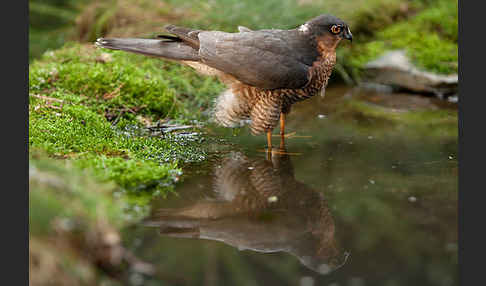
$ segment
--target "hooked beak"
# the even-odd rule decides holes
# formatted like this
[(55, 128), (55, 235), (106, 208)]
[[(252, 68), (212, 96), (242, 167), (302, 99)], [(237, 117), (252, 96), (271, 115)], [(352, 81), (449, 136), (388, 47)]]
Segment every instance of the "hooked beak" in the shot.
[(348, 26), (347, 29), (344, 31), (343, 38), (351, 41), (352, 43), (352, 34)]

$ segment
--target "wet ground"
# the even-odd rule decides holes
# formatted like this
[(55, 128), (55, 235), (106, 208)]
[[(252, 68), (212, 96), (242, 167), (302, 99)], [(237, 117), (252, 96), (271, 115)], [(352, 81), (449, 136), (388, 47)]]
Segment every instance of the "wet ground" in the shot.
[(265, 152), (266, 136), (251, 136), (246, 128), (237, 132), (209, 125), (204, 132), (222, 139), (219, 145), (215, 143), (206, 162), (184, 166), (184, 176), (176, 188), (176, 193), (152, 202), (152, 214), (139, 224), (125, 231), (125, 243), (138, 257), (157, 266), (157, 278), (143, 277), (137, 274), (131, 275), (130, 280), (133, 285), (307, 285), (357, 286), (372, 285), (457, 285), (457, 172), (457, 125), (454, 120), (455, 105), (446, 102), (420, 96), (381, 94), (374, 92), (357, 92), (347, 88), (329, 88), (325, 98), (317, 97), (295, 105), (288, 119), (287, 131), (290, 135), (283, 146), (279, 146), (279, 136), (273, 137), (274, 151), (270, 160)]

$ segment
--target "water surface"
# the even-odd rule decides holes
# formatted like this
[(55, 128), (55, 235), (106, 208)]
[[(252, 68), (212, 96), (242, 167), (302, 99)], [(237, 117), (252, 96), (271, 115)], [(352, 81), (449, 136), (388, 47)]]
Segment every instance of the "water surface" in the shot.
[(281, 147), (278, 135), (273, 140), (273, 154), (268, 158), (265, 136), (251, 136), (246, 128), (237, 132), (209, 125), (204, 132), (222, 139), (220, 144), (214, 145), (207, 162), (185, 166), (182, 181), (176, 188), (176, 194), (152, 202), (152, 214), (126, 234), (126, 245), (142, 259), (155, 265), (158, 270), (156, 278), (132, 276), (132, 284), (155, 285), (349, 285), (457, 285), (457, 116), (454, 104), (419, 96), (382, 94), (338, 87), (328, 89), (325, 98), (316, 97), (295, 105), (288, 118), (287, 131), (290, 135)]

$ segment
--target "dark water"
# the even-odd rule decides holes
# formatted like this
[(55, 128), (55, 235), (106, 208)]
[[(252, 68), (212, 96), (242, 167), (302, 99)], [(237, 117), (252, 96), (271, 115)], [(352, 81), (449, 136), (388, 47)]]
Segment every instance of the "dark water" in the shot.
[(287, 132), (292, 134), (281, 147), (278, 135), (273, 140), (274, 148), (270, 160), (264, 151), (266, 143), (265, 136), (252, 137), (246, 129), (236, 134), (230, 130), (209, 126), (206, 131), (225, 140), (212, 147), (211, 155), (206, 162), (186, 166), (183, 180), (176, 189), (177, 195), (152, 201), (153, 214), (126, 235), (126, 245), (142, 259), (155, 265), (158, 270), (155, 278), (132, 275), (131, 283), (141, 285), (327, 285), (359, 286), (370, 285), (457, 285), (457, 125), (454, 106), (425, 97), (357, 92), (344, 88), (329, 88), (325, 98), (316, 97), (296, 105), (288, 119)]

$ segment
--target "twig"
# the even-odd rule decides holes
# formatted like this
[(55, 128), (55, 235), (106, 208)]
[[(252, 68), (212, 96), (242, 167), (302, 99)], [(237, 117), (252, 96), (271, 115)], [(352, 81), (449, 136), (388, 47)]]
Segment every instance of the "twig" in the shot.
[(49, 97), (35, 94), (29, 94), (29, 96), (30, 96), (41, 99), (49, 101), (54, 101), (62, 103), (64, 103), (64, 101), (60, 99), (56, 98)]
[(103, 96), (103, 99), (111, 99), (116, 97), (120, 95), (120, 90), (124, 85), (124, 83), (120, 84), (114, 91), (107, 93), (106, 92)]

